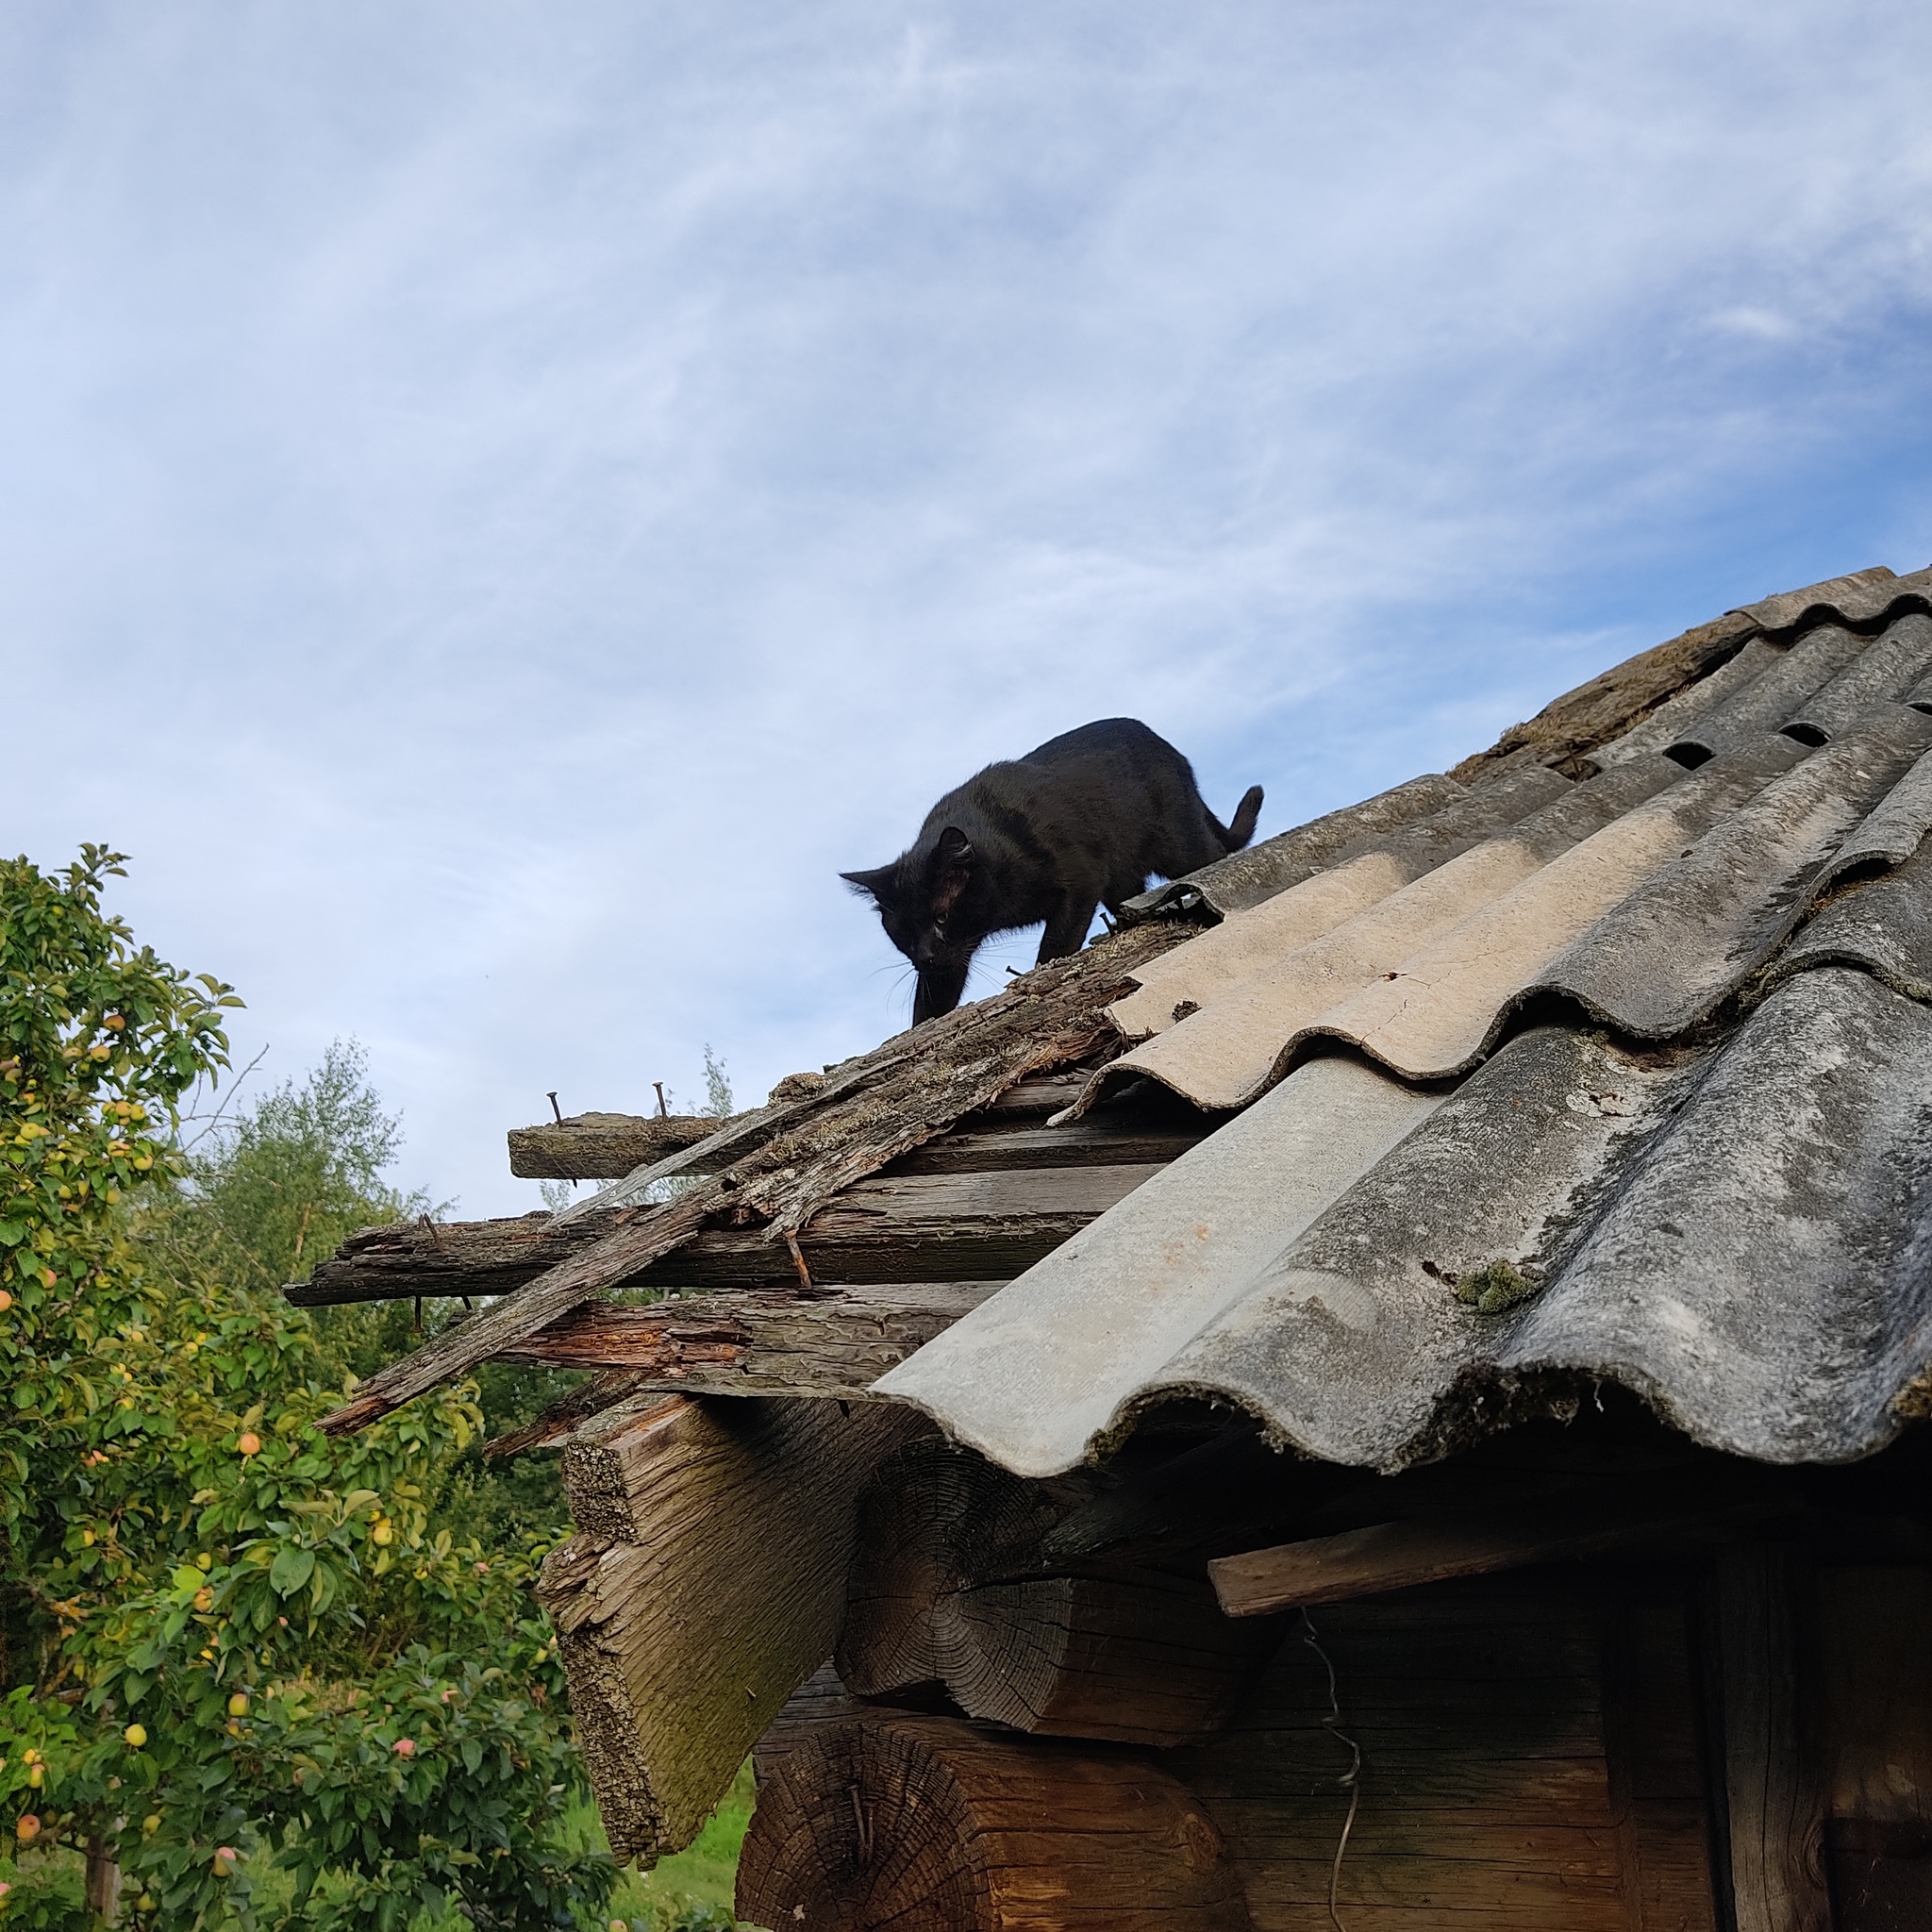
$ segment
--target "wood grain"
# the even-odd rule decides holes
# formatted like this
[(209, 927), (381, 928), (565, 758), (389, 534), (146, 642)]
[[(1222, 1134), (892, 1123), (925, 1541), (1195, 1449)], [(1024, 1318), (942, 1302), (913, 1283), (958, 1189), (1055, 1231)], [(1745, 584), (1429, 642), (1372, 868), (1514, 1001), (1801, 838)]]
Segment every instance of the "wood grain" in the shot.
[[(289, 1301), (302, 1307), (381, 1299), (504, 1295), (553, 1270), (580, 1268), (609, 1242), (607, 1287), (746, 1287), (797, 1282), (790, 1250), (764, 1227), (699, 1227), (659, 1254), (649, 1238), (668, 1210), (623, 1210), (610, 1224), (541, 1215), (470, 1224), (395, 1223), (354, 1236), (306, 1283), (286, 1291)], [(798, 1240), (815, 1284), (1013, 1278), (1160, 1170), (1155, 1163), (877, 1177), (856, 1183), (820, 1211)], [(644, 1259), (621, 1274), (614, 1258), (626, 1237)]]
[(1774, 1500), (1722, 1491), (1712, 1494), (1692, 1485), (1618, 1501), (1578, 1499), (1567, 1505), (1442, 1512), (1220, 1558), (1208, 1567), (1223, 1607), (1229, 1616), (1250, 1616), (1395, 1591), (1431, 1582), (1569, 1559), (1706, 1525), (1744, 1522), (1775, 1507)]
[(691, 1392), (858, 1397), (881, 1375), (998, 1289), (998, 1281), (875, 1284), (808, 1294), (792, 1286), (767, 1290), (720, 1291), (642, 1307), (594, 1304), (576, 1309), (508, 1353), (506, 1357), (566, 1368), (624, 1369), (637, 1375), (629, 1392), (648, 1383)]
[(545, 1560), (539, 1592), (558, 1632), (576, 1734), (615, 1856), (654, 1857), (689, 1845), (726, 1789), (751, 1744), (828, 1652), (840, 1614), (856, 1496), (876, 1463), (925, 1425), (913, 1412), (891, 1406), (752, 1400), (671, 1400), (565, 1451), (562, 1474), (577, 1533)]
[[(511, 1130), (507, 1135), (510, 1173), (516, 1177), (562, 1180), (621, 1179), (639, 1168), (674, 1154), (695, 1149), (731, 1124), (714, 1117), (632, 1115), (592, 1112)], [(690, 1163), (690, 1172), (709, 1171), (701, 1158)], [(722, 1163), (729, 1154), (718, 1155)]]
[(884, 1712), (811, 1726), (764, 1771), (739, 1866), (737, 1911), (745, 1922), (806, 1932), (1250, 1932), (1240, 1887), (1212, 1822), (1180, 1782), (1144, 1753), (1045, 1745), (955, 1719)]
[(1731, 1888), (1737, 1932), (1833, 1932), (1824, 1868), (1825, 1794), (1802, 1703), (1799, 1621), (1803, 1566), (1791, 1553), (1770, 1544), (1724, 1553), (1717, 1565), (1714, 1606), (1721, 1681)]

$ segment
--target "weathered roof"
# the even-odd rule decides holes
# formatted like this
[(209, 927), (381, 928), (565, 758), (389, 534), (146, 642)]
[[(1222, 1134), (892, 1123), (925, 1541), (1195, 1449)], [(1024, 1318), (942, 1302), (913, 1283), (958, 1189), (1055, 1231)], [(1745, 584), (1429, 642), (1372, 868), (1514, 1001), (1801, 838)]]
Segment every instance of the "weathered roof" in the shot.
[[(960, 1440), (1029, 1476), (1063, 1472), (1119, 1435), (1152, 1402), (1203, 1395), (1236, 1403), (1297, 1449), (1335, 1461), (1396, 1470), (1525, 1410), (1587, 1399), (1591, 1383), (1624, 1384), (1705, 1445), (1772, 1462), (1844, 1461), (1883, 1446), (1932, 1354), (1932, 578), (1868, 571), (1753, 605), (1602, 678), (1453, 774), (1418, 780), (1146, 896), (1143, 915), (1185, 908), (1221, 923), (1141, 966), (1110, 1015), (1137, 1045), (1097, 1075), (1081, 1106), (1143, 1078), (1234, 1118), (880, 1380), (876, 1391), (918, 1404)], [(1593, 740), (1591, 708), (1630, 728)]]

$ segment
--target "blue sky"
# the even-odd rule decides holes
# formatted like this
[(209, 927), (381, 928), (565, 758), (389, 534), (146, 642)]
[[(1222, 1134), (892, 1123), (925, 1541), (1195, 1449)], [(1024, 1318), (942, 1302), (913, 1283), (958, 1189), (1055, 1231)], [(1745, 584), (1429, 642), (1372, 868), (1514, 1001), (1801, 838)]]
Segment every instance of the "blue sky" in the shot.
[(1932, 561), (1932, 130), (1922, 108), (1932, 14), (1912, 5), (1472, 4), (709, 5), (118, 6), (31, 0), (0, 15), (0, 629), (8, 722), (8, 846), (53, 865), (92, 837), (134, 855), (114, 903), (165, 956), (241, 987), (240, 1048), (279, 1079), (353, 1033), (409, 1136), (397, 1176), (480, 1214), (540, 1205), (506, 1170), (502, 1130), (564, 1108), (644, 1108), (653, 1078), (695, 1100), (708, 1041), (749, 1103), (783, 1074), (864, 1049), (906, 1021), (907, 974), (838, 872), (889, 859), (935, 797), (978, 766), (1096, 715), (1139, 714), (1188, 753), (1216, 810), (1264, 782), (1263, 834), (1460, 756), (1606, 664), (1740, 602), (1865, 564)]

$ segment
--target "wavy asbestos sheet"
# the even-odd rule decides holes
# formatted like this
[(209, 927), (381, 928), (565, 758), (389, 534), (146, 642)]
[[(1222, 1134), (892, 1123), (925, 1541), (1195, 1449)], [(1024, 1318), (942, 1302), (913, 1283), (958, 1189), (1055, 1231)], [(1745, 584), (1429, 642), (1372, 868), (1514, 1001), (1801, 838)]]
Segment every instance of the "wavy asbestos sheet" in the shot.
[(1821, 691), (1858, 658), (1866, 641), (1840, 625), (1823, 625), (1805, 633), (1771, 666), (1665, 750), (1668, 755), (1689, 761), (1742, 749), (1786, 725)]
[(1158, 1381), (1168, 1360), (1244, 1292), (1255, 1273), (1440, 1105), (1350, 1059), (1311, 1061), (1244, 1114), (1152, 1178), (1076, 1236), (880, 1379), (875, 1392), (909, 1401), (933, 1415), (953, 1435), (1023, 1475), (1044, 1476), (1074, 1467), (1094, 1441), (1119, 1426), (1129, 1399)]
[(1857, 886), (1812, 917), (1775, 962), (1774, 975), (1782, 978), (1835, 963), (1864, 967), (1898, 993), (1932, 1004), (1932, 848), (1922, 848), (1890, 874)]
[[(1422, 1456), (1438, 1407), (1506, 1327), (1457, 1300), (1452, 1277), (1505, 1258), (1541, 1278), (1622, 1153), (1652, 1132), (1686, 1076), (1680, 1067), (1645, 1067), (1572, 1029), (1545, 1028), (1520, 1037), (1440, 1106), (1348, 1059), (1311, 1061), (1234, 1123), (1147, 1185), (874, 1385), (920, 1404), (952, 1435), (1024, 1475), (1056, 1474), (1100, 1447), (1150, 1400), (1208, 1391), (1237, 1400), (1296, 1448), (1334, 1460), (1387, 1468)], [(1237, 1142), (1231, 1137), (1266, 1119), (1279, 1124)]]
[(1579, 937), (1527, 985), (1527, 993), (1555, 992), (1575, 999), (1598, 1017), (1641, 1039), (1668, 1040), (1708, 1015), (1768, 958), (1802, 918), (1827, 862), (1908, 774), (1932, 742), (1932, 720), (1904, 706), (1891, 706), (1867, 728), (1819, 749), (1725, 818)]
[[(1932, 1358), (1932, 1152), (1923, 1115), (1932, 1082), (1932, 1013), (1857, 971), (1826, 967), (1781, 986), (1720, 1050), (1630, 1055), (1591, 1034), (1555, 1025), (1519, 1034), (1439, 1107), (1344, 1060), (1316, 1061), (874, 1385), (928, 1411), (952, 1435), (1022, 1475), (1048, 1476), (1105, 1449), (1136, 1414), (1162, 1399), (1210, 1394), (1241, 1404), (1282, 1441), (1327, 1460), (1392, 1472), (1429, 1459), (1561, 1390), (1600, 1379), (1629, 1387), (1706, 1447), (1779, 1463), (1844, 1461), (1883, 1446), (1899, 1425), (1891, 1405)], [(1486, 1314), (1455, 1292), (1468, 1280), (1514, 1282), (1529, 1298)]]
[(1821, 887), (1829, 885), (1849, 872), (1870, 866), (1902, 864), (1915, 853), (1927, 829), (1932, 829), (1932, 751), (1925, 752), (1872, 811), (1860, 826), (1840, 845), (1824, 874)]
[(1892, 1402), (1932, 1356), (1932, 1135), (1926, 1134), (1925, 1095), (1932, 1091), (1932, 1012), (1858, 972), (1825, 968), (1790, 979), (1744, 1024), (1544, 1295), (1521, 1318), (1497, 1360), (1506, 1369), (1570, 1368), (1617, 1380), (1646, 1397), (1674, 1424), (1708, 1447), (1777, 1463), (1844, 1461), (1882, 1447), (1899, 1427)]
[(1203, 905), (1222, 916), (1255, 904), (1337, 862), (1339, 856), (1370, 839), (1387, 835), (1437, 812), (1469, 794), (1466, 788), (1443, 774), (1427, 774), (1274, 837), (1125, 901), (1123, 909), (1131, 920)]
[(1749, 751), (1714, 760), (1556, 858), (1379, 979), (1327, 1011), (1300, 1040), (1326, 1034), (1355, 1044), (1407, 1078), (1430, 1080), (1453, 1077), (1473, 1066), (1496, 1040), (1521, 999), (1560, 955), (1635, 891), (1688, 851), (1716, 824), (1806, 756), (1805, 748), (1775, 735)]
[(1827, 741), (1856, 729), (1866, 713), (1877, 705), (1906, 699), (1932, 669), (1932, 618), (1916, 612), (1897, 619), (1842, 671), (1793, 714), (1786, 728), (1815, 734), (1820, 741)]
[[(1246, 1105), (1278, 1078), (1284, 1052), (1332, 1009), (1413, 958), (1421, 949), (1523, 883), (1549, 862), (1645, 800), (1687, 780), (1681, 767), (1656, 756), (1584, 783), (1501, 836), (1473, 848), (1315, 939), (1246, 961), (1242, 983), (1223, 988), (1203, 1009), (1112, 1062), (1093, 1085), (1114, 1088), (1136, 1076), (1155, 1077), (1205, 1108), (1231, 1108)], [(1193, 950), (1192, 944), (1163, 958), (1174, 960)]]
[(1900, 577), (1884, 566), (1874, 566), (1809, 587), (1768, 597), (1740, 609), (1767, 632), (1781, 633), (1802, 623), (1834, 620), (1855, 625), (1869, 624), (1932, 591), (1932, 568)]
[(1784, 650), (1754, 637), (1726, 663), (1707, 677), (1677, 693), (1629, 732), (1589, 754), (1601, 770), (1660, 753), (1692, 735), (1701, 723), (1785, 657)]
[(1177, 1023), (1176, 1018), (1250, 979), (1258, 969), (1349, 920), (1392, 893), (1572, 791), (1572, 781), (1546, 768), (1533, 766), (1454, 800), (1441, 810), (1264, 901), (1230, 913), (1222, 924), (1138, 971), (1139, 990), (1108, 1009), (1109, 1017), (1129, 1040), (1153, 1035)]

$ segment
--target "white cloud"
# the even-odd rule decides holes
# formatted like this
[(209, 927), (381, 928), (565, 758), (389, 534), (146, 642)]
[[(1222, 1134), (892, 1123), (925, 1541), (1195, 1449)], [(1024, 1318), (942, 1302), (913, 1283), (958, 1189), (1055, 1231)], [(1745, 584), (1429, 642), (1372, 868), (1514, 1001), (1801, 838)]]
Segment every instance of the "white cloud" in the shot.
[(1884, 558), (1904, 569), (1932, 555), (1924, 438), (1929, 137), (1915, 97), (1932, 26), (1904, 7), (1301, 5), (714, 8), (354, 5), (242, 14), (186, 0), (159, 14), (28, 4), (0, 26), (0, 566), (16, 841), (47, 862), (101, 835), (137, 854), (123, 903), (164, 953), (240, 981), (275, 1070), (297, 1073), (334, 1032), (358, 1032), (411, 1133), (404, 1171), (476, 1211), (535, 1205), (505, 1174), (499, 1134), (544, 1107), (639, 1107), (658, 1076), (691, 1096), (708, 1040), (755, 1098), (777, 1074), (865, 1046), (904, 1017), (900, 962), (833, 874), (898, 850), (933, 797), (978, 764), (1097, 714), (1143, 714), (1193, 757), (1218, 809), (1262, 779), (1271, 828), (1459, 755), (1615, 657), (1747, 597)]

